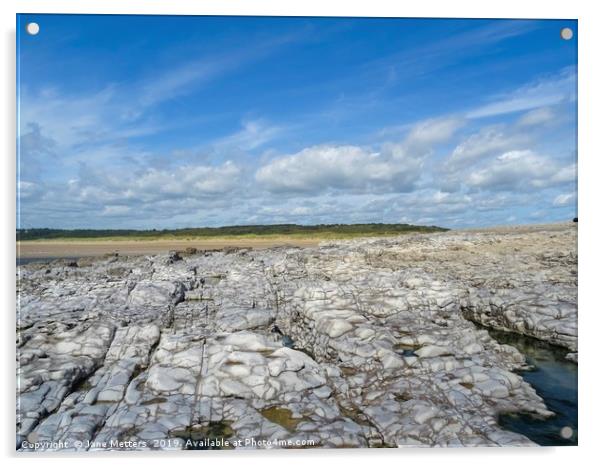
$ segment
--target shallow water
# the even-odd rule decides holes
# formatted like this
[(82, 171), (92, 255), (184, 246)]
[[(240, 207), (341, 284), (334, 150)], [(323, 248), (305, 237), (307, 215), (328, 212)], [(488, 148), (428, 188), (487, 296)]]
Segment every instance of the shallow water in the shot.
[[(541, 446), (578, 445), (578, 403), (577, 364), (567, 361), (565, 357), (567, 350), (540, 341), (536, 339), (501, 331), (488, 330), (491, 336), (501, 343), (512, 345), (527, 357), (527, 362), (535, 368), (528, 371), (521, 371), (520, 375), (533, 386), (551, 411), (555, 412), (556, 416), (545, 420), (537, 419), (528, 415), (501, 415), (498, 423), (505, 429), (523, 434)], [(568, 438), (562, 438), (561, 429), (569, 426), (573, 434)]]

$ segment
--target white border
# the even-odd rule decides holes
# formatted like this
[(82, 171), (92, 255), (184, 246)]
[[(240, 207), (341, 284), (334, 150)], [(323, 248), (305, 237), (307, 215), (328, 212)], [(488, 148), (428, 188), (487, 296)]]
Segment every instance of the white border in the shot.
[[(375, 461), (393, 464), (471, 464), (504, 465), (527, 462), (545, 462), (549, 465), (586, 462), (600, 454), (596, 451), (602, 413), (600, 409), (600, 338), (598, 333), (602, 327), (598, 289), (601, 285), (600, 264), (601, 209), (598, 204), (602, 198), (599, 188), (602, 184), (600, 135), (602, 123), (600, 119), (602, 74), (599, 56), (602, 39), (602, 22), (593, 1), (553, 1), (500, 0), (496, 3), (470, 0), (425, 0), (402, 2), (379, 0), (207, 0), (194, 2), (189, 0), (89, 0), (76, 2), (63, 0), (4, 0), (0, 2), (3, 40), (0, 78), (2, 82), (1, 141), (5, 144), (2, 156), (2, 274), (1, 278), (5, 341), (2, 345), (6, 371), (3, 385), (2, 448), (10, 463), (17, 458), (26, 463), (62, 464), (73, 461), (95, 464), (109, 460), (126, 461), (136, 464), (159, 464), (190, 461), (226, 465), (247, 462), (265, 465), (299, 464), (317, 461), (344, 461), (359, 465)], [(38, 455), (14, 455), (14, 366), (15, 236), (15, 17), (17, 13), (194, 14), (318, 16), (364, 16), (530, 18), (577, 18), (579, 22), (579, 326), (580, 363), (579, 374), (580, 392), (579, 447), (527, 449), (456, 449), (381, 451), (369, 450), (322, 451), (211, 452), (175, 455), (158, 453), (154, 454)]]
[(576, 18), (582, 10), (578, 1), (566, 2), (551, 0), (544, 3), (509, 0), (495, 4), (484, 5), (480, 2), (468, 0), (442, 1), (425, 0), (417, 2), (394, 2), (383, 0), (359, 1), (355, 0), (314, 0), (294, 1), (254, 0), (206, 0), (195, 2), (183, 0), (166, 1), (152, 0), (89, 0), (85, 2), (75, 2), (67, 0), (55, 0), (51, 2), (42, 0), (22, 0), (17, 2), (19, 12), (42, 13), (51, 13), (170, 14), (257, 15), (292, 16), (375, 16), (478, 17), (507, 18), (511, 17), (532, 18)]

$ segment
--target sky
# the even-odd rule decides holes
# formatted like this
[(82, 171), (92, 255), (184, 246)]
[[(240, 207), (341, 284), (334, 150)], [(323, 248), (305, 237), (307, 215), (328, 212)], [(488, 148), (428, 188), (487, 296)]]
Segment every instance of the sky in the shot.
[[(565, 221), (576, 217), (577, 147), (577, 22), (573, 20), (496, 20), (55, 15), (24, 15), (17, 16), (18, 106), (17, 227), (154, 229), (253, 224), (406, 223), (456, 228)], [(25, 32), (26, 23), (37, 21), (41, 32), (32, 36)], [(574, 30), (573, 40), (563, 40), (559, 33), (564, 26)]]

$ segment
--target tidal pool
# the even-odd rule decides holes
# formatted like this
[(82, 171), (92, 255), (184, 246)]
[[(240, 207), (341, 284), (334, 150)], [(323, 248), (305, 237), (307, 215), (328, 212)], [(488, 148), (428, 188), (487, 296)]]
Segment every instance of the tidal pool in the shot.
[(521, 371), (520, 375), (535, 388), (537, 392), (544, 400), (548, 408), (556, 414), (551, 418), (542, 420), (526, 414), (509, 414), (501, 415), (498, 422), (505, 429), (523, 434), (540, 445), (547, 446), (578, 445), (578, 396), (577, 365), (565, 359), (568, 350), (551, 345), (536, 339), (510, 333), (488, 329), (490, 335), (500, 343), (507, 344), (514, 346), (526, 356), (528, 364), (534, 366), (533, 370)]

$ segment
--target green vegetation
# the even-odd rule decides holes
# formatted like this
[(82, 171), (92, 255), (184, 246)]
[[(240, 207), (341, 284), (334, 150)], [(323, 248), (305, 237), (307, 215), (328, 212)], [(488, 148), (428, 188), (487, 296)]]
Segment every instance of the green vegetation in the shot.
[(96, 240), (100, 239), (113, 240), (121, 239), (126, 240), (187, 239), (191, 238), (200, 239), (206, 238), (211, 239), (229, 237), (242, 238), (258, 238), (280, 236), (339, 238), (362, 236), (381, 236), (417, 232), (433, 232), (446, 231), (446, 229), (434, 226), (417, 226), (406, 224), (344, 224), (312, 225), (308, 226), (291, 224), (281, 224), (279, 225), (256, 225), (192, 228), (169, 230), (121, 230), (77, 229), (71, 230), (42, 228), (26, 229), (17, 229), (16, 236), (17, 241), (36, 240)]

